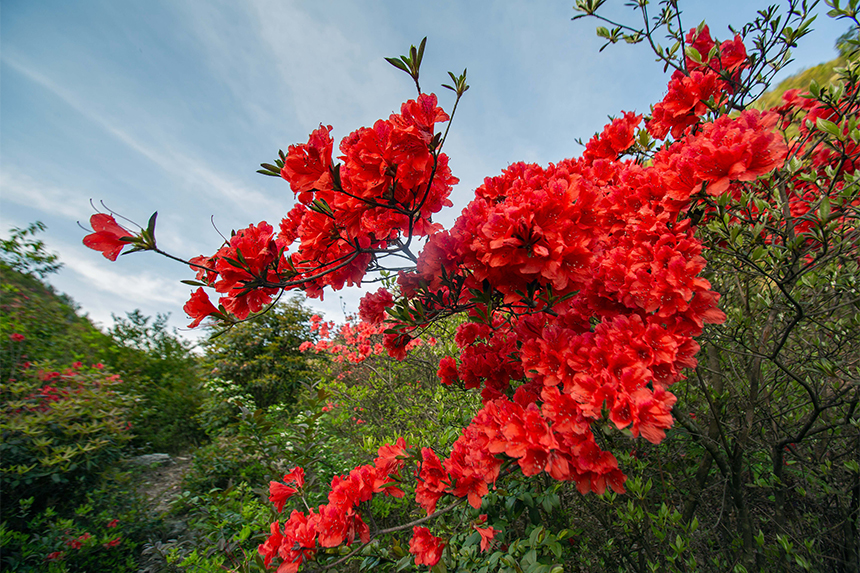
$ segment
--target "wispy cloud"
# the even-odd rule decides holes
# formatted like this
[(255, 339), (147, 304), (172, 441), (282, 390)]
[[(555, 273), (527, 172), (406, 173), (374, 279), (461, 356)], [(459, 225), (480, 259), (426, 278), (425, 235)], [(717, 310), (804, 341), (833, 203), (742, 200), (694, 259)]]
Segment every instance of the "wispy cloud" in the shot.
[(174, 280), (138, 271), (132, 274), (123, 273), (112, 269), (107, 262), (80, 256), (75, 249), (59, 244), (60, 255), (67, 268), (77, 275), (79, 279), (86, 282), (91, 289), (123, 299), (132, 304), (141, 304), (182, 306), (188, 296), (188, 287)]
[(80, 194), (63, 187), (47, 184), (19, 171), (14, 165), (6, 164), (0, 172), (0, 185), (3, 201), (72, 219), (85, 219), (90, 213), (90, 209), (84, 204), (79, 204)]
[(208, 191), (214, 192), (230, 202), (234, 208), (279, 212), (284, 207), (262, 194), (227, 176), (218, 173), (217, 169), (196, 157), (177, 149), (167, 148), (156, 149), (143, 143), (132, 134), (121, 128), (114, 122), (96, 112), (83, 102), (73, 93), (22, 61), (3, 53), (2, 62), (14, 70), (53, 94), (74, 110), (97, 125), (114, 138), (150, 161), (170, 176), (173, 180), (205, 186)]
[(263, 125), (277, 124), (276, 132), (286, 128), (294, 138), (289, 143), (300, 141), (304, 136), (295, 130), (310, 130), (321, 122), (334, 124), (335, 132), (351, 130), (392, 111), (379, 106), (392, 94), (410, 88), (409, 84), (388, 70), (375, 43), (382, 40), (373, 27), (373, 9), (357, 10), (346, 3), (330, 9), (336, 11), (355, 10), (360, 15), (352, 20), (348, 29), (339, 28), (331, 14), (324, 17), (314, 13), (306, 3), (276, 0), (253, 0), (246, 2), (222, 2), (217, 8), (200, 12), (186, 4), (187, 22), (200, 46), (207, 66), (250, 116)]

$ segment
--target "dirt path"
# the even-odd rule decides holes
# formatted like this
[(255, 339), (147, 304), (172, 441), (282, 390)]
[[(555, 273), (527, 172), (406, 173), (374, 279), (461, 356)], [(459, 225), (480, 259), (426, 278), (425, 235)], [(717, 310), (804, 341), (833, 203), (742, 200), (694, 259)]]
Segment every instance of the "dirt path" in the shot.
[(173, 456), (169, 462), (149, 469), (143, 474), (143, 482), (144, 486), (142, 492), (149, 501), (149, 511), (158, 514), (164, 514), (169, 510), (171, 501), (182, 492), (181, 483), (183, 478), (191, 466), (192, 458), (190, 454)]
[(188, 533), (187, 525), (183, 517), (169, 516), (170, 504), (182, 491), (182, 479), (190, 469), (193, 457), (189, 452), (181, 455), (172, 456), (165, 462), (155, 463), (145, 467), (141, 476), (142, 487), (140, 491), (146, 498), (148, 512), (155, 518), (161, 517), (165, 528), (161, 539), (152, 539), (143, 546), (139, 561), (138, 573), (160, 573), (171, 570), (165, 558), (165, 548), (183, 539)]

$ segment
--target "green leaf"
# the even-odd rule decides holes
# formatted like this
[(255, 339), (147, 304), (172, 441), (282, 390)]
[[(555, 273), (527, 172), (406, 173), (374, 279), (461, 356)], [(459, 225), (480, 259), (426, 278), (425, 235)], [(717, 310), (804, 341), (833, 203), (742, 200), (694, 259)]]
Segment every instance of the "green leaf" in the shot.
[(414, 67), (416, 71), (419, 69), (422, 61), (427, 39), (426, 35), (422, 40), (418, 49), (417, 56), (415, 59)]
[(157, 216), (159, 212), (154, 212), (148, 221), (147, 230), (150, 234), (150, 235), (154, 243), (154, 234)]
[(820, 202), (819, 207), (819, 216), (822, 221), (826, 223), (829, 219), (831, 211), (831, 207), (829, 198), (827, 196), (823, 196)]
[(816, 126), (818, 130), (823, 131), (838, 138), (842, 136), (842, 132), (837, 124), (824, 118), (819, 117), (816, 121)]
[(410, 71), (406, 64), (402, 61), (396, 58), (392, 58), (386, 57), (385, 60), (395, 67), (411, 75)]
[(702, 59), (701, 55), (697, 49), (691, 46), (686, 48), (686, 55), (692, 60), (696, 63), (700, 64), (702, 63)]

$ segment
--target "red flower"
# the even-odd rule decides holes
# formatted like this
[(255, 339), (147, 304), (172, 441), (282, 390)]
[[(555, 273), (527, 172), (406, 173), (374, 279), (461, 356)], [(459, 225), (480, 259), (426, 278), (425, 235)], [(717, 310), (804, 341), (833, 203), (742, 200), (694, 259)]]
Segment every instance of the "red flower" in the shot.
[(704, 71), (692, 71), (688, 77), (678, 70), (673, 75), (668, 86), (668, 92), (661, 102), (653, 106), (652, 117), (645, 125), (648, 130), (655, 138), (664, 139), (670, 131), (674, 138), (679, 138), (686, 128), (697, 123), (700, 117), (709, 112), (707, 102), (713, 97), (715, 106), (722, 103), (726, 86), (717, 73), (709, 70)]
[(194, 320), (189, 324), (189, 328), (194, 328), (198, 326), (202, 320), (209, 316), (219, 312), (217, 308), (212, 304), (202, 287), (199, 287), (191, 296), (187, 303), (183, 306), (184, 311)]
[(274, 288), (258, 288), (247, 290), (246, 285), (256, 280), (278, 280), (273, 268), (278, 256), (278, 248), (275, 243), (272, 226), (265, 222), (237, 231), (231, 238), (229, 244), (221, 248), (215, 255), (215, 269), (219, 274), (219, 279), (213, 284), (218, 293), (224, 293), (219, 302), (240, 320), (247, 318), (248, 314), (258, 312), (271, 301), (271, 296), (278, 290)]
[(63, 559), (65, 554), (63, 554), (65, 553), (60, 551), (56, 551), (46, 555), (45, 560), (50, 561), (59, 561)]
[(374, 293), (369, 293), (363, 296), (359, 305), (359, 315), (361, 319), (371, 324), (376, 325), (384, 321), (386, 317), (386, 309), (394, 305), (394, 297), (386, 288), (381, 288)]
[(635, 130), (642, 119), (642, 115), (637, 115), (632, 112), (624, 112), (623, 116), (615, 119), (605, 127), (602, 133), (593, 137), (587, 145), (583, 157), (587, 160), (602, 158), (614, 160), (618, 158), (619, 154), (632, 146), (635, 140)]
[(277, 555), (284, 538), (281, 532), (280, 523), (277, 521), (270, 525), (270, 535), (265, 542), (258, 547), (258, 553), (264, 557), (264, 567), (268, 568), (273, 557)]
[(478, 527), (475, 525), (472, 527), (480, 534), (481, 540), (481, 551), (485, 551), (489, 548), (491, 543), (495, 536), (499, 531), (490, 526), (483, 528)]
[(448, 485), (449, 477), (435, 452), (426, 446), (422, 451), (422, 461), (415, 489), (415, 496), (418, 503), (429, 515), (435, 512), (437, 503), (444, 493)]
[(287, 499), (298, 491), (294, 488), (280, 482), (270, 481), (270, 492), (269, 499), (275, 506), (276, 510), (280, 513), (282, 511)]
[(108, 529), (109, 528), (113, 528), (117, 526), (119, 522), (119, 520), (117, 519), (115, 519), (111, 521), (107, 524)]
[(708, 125), (690, 141), (690, 152), (695, 156), (696, 174), (708, 183), (707, 192), (714, 196), (720, 195), (728, 189), (731, 181), (751, 181), (773, 170), (781, 165), (787, 154), (788, 148), (781, 135), (774, 130), (778, 117), (774, 114), (760, 112), (756, 110), (745, 110), (736, 118), (725, 116)]
[(435, 565), (440, 561), (444, 547), (441, 539), (432, 535), (428, 528), (415, 526), (413, 529), (413, 535), (409, 545), (411, 554), (415, 555), (415, 565), (426, 565), (431, 567)]
[(212, 285), (217, 278), (218, 274), (214, 269), (215, 263), (213, 258), (200, 255), (189, 260), (191, 270), (195, 272), (197, 281), (205, 282), (208, 285)]
[(321, 125), (318, 129), (312, 132), (307, 144), (289, 146), (287, 157), (280, 175), (289, 182), (293, 192), (299, 194), (299, 200), (303, 203), (310, 203), (312, 196), (310, 190), (323, 188), (326, 184), (319, 181), (322, 177), (329, 177), (329, 170), (332, 160), (333, 141), (330, 134), (332, 126), (325, 127)]
[(401, 334), (391, 333), (384, 335), (383, 344), (391, 357), (401, 361), (405, 359), (407, 352), (407, 345), (413, 338), (408, 334)]
[(118, 225), (112, 216), (107, 214), (98, 213), (91, 216), (90, 223), (95, 232), (84, 237), (83, 244), (89, 248), (99, 251), (109, 260), (115, 261), (124, 247), (131, 243), (123, 239), (133, 238), (134, 234)]
[(303, 488), (304, 482), (304, 472), (303, 468), (299, 467), (295, 467), (288, 473), (284, 475), (283, 480), (286, 484), (295, 483), (299, 489)]
[(102, 545), (106, 548), (109, 548), (114, 547), (120, 544), (121, 542), (121, 537), (118, 537), (105, 543)]
[(13, 333), (9, 336), (10, 340), (11, 340), (15, 342), (19, 342), (24, 341), (26, 337), (23, 335), (19, 333)]
[(456, 361), (455, 361), (453, 357), (448, 356), (441, 358), (438, 369), (437, 375), (442, 383), (446, 385), (451, 385), (459, 379)]
[(75, 539), (69, 540), (65, 543), (69, 546), (74, 549), (80, 549), (86, 541), (92, 537), (89, 533), (85, 533)]
[(701, 30), (694, 28), (689, 31), (685, 39), (688, 47), (696, 50), (700, 56), (700, 64), (689, 57), (686, 58), (686, 66), (689, 71), (706, 68), (709, 61), (710, 52), (716, 45), (710, 34), (708, 25), (704, 25)]

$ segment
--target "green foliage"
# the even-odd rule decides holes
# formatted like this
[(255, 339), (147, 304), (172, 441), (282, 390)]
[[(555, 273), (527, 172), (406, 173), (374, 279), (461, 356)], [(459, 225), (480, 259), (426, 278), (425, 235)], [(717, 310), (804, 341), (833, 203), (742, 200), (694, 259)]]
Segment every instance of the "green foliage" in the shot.
[(409, 444), (429, 445), (442, 451), (452, 444), (480, 406), (480, 397), (459, 388), (447, 388), (440, 384), (437, 375), (439, 361), (443, 356), (453, 353), (453, 324), (437, 324), (425, 337), (439, 339), (435, 344), (425, 344), (412, 350), (403, 361), (394, 360), (385, 354), (373, 356), (358, 364), (344, 362), (331, 364), (321, 386), (329, 397), (326, 409), (332, 425), (341, 437), (374, 457), (378, 448), (386, 442), (392, 443), (399, 437), (404, 437)]
[(229, 568), (245, 571), (263, 571), (261, 560), (257, 557), (257, 548), (265, 539), (265, 534), (274, 515), (271, 507), (256, 489), (247, 483), (241, 483), (225, 490), (215, 488), (204, 494), (194, 495), (186, 490), (174, 503), (174, 511), (187, 513), (192, 544), (169, 543), (161, 548), (168, 563), (174, 571), (193, 573), (219, 573)]
[(322, 410), (326, 402), (326, 393), (313, 389), (307, 389), (298, 395), (297, 403), (288, 408), (275, 406), (268, 409), (252, 411), (238, 405), (238, 414), (214, 436), (212, 443), (196, 450), (191, 469), (184, 481), (184, 487), (191, 495), (201, 495), (214, 488), (225, 489), (244, 483), (254, 486), (266, 485), (269, 481), (278, 479), (293, 467), (298, 466), (305, 468), (309, 484), (328, 483), (334, 475), (367, 460), (367, 455), (355, 450), (338, 435), (337, 426)]
[(835, 46), (842, 58), (856, 58), (858, 48), (860, 48), (860, 31), (855, 27), (850, 28), (835, 41)]
[(254, 399), (244, 389), (234, 382), (222, 380), (221, 378), (213, 377), (203, 382), (204, 397), (197, 414), (197, 420), (208, 436), (215, 437), (224, 432), (229, 433), (233, 431), (229, 428), (240, 416), (243, 409), (254, 408)]
[[(79, 316), (75, 304), (38, 279), (57, 266), (55, 257), (44, 254), (42, 244), (26, 237), (43, 227), (38, 224), (2, 243), (0, 319), (0, 468), (2, 472), (2, 523), (0, 529), (3, 571), (136, 571), (137, 551), (146, 538), (157, 533), (161, 521), (147, 514), (130, 476), (116, 472), (117, 462), (127, 453), (134, 431), (136, 444), (173, 452), (205, 437), (194, 417), (203, 395), (197, 377), (197, 359), (189, 346), (167, 330), (165, 316), (152, 320), (135, 311), (117, 322), (110, 336), (97, 330), (87, 318)], [(72, 364), (67, 369), (56, 364)]]
[(202, 493), (214, 488), (226, 488), (238, 483), (262, 484), (278, 477), (271, 467), (272, 461), (260, 452), (248, 446), (253, 441), (244, 436), (219, 436), (210, 443), (195, 450), (193, 464), (183, 483), (187, 490), (196, 493)]
[(32, 238), (38, 233), (46, 230), (46, 226), (41, 221), (36, 221), (24, 229), (16, 228), (10, 229), (10, 239), (0, 239), (0, 260), (11, 269), (24, 274), (36, 275), (41, 278), (58, 271), (63, 265), (58, 260), (58, 254), (47, 252), (43, 241)]
[(3, 261), (0, 265), (0, 380), (8, 379), (19, 361), (49, 361), (68, 364), (77, 361), (87, 364), (105, 363), (112, 371), (121, 373), (129, 391), (138, 397), (131, 415), (136, 445), (160, 451), (176, 452), (206, 437), (193, 418), (203, 396), (197, 372), (197, 358), (188, 344), (167, 329), (167, 316), (160, 315), (153, 320), (136, 311), (129, 313), (126, 318), (115, 318), (115, 325), (108, 334), (102, 333), (85, 317), (80, 317), (74, 303), (37, 278), (45, 273), (34, 272), (49, 263), (57, 267), (56, 256), (44, 254), (42, 243), (22, 238), (44, 227), (37, 222), (1, 244)]
[[(22, 500), (8, 508), (17, 526), (5, 521), (0, 526), (0, 563), (3, 571), (27, 573), (43, 572), (118, 573), (137, 571), (137, 551), (147, 537), (157, 532), (160, 522), (147, 515), (143, 501), (134, 491), (132, 478), (127, 474), (110, 471), (96, 488), (88, 493), (79, 505), (70, 505), (64, 510), (56, 510), (53, 506), (36, 511), (33, 497)], [(10, 505), (5, 499), (3, 505)]]
[(787, 91), (793, 89), (799, 89), (803, 91), (808, 91), (811, 82), (815, 81), (820, 85), (827, 85), (838, 77), (834, 70), (845, 65), (847, 60), (845, 54), (835, 59), (809, 68), (782, 81), (773, 89), (763, 94), (754, 104), (754, 108), (765, 110), (782, 104), (782, 95)]
[[(321, 411), (327, 399), (326, 393), (306, 387), (291, 406), (272, 406), (266, 410), (249, 411), (236, 399), (238, 413), (227, 423), (218, 422), (211, 444), (199, 448), (195, 451), (192, 467), (183, 482), (184, 491), (174, 504), (172, 512), (184, 515), (191, 527), (192, 542), (160, 544), (157, 548), (173, 571), (214, 572), (230, 567), (242, 571), (263, 571), (256, 549), (266, 538), (270, 523), (279, 518), (268, 500), (268, 482), (278, 480), (293, 467), (300, 466), (306, 470), (307, 486), (315, 491), (308, 500), (313, 504), (324, 503), (327, 485), (334, 475), (367, 460), (365, 455), (354, 450), (338, 436), (330, 416)], [(237, 386), (220, 381), (206, 385), (226, 401), (240, 392)], [(204, 406), (201, 418), (215, 419)]]
[(110, 337), (96, 329), (87, 318), (79, 316), (73, 302), (66, 297), (59, 295), (33, 275), (22, 273), (4, 264), (0, 262), (0, 380), (8, 379), (18, 361), (51, 361), (68, 364), (78, 360), (89, 365), (106, 361), (113, 344)]
[(134, 445), (153, 451), (176, 453), (205, 440), (205, 434), (196, 417), (205, 395), (199, 376), (198, 358), (192, 351), (191, 343), (184, 341), (167, 327), (168, 315), (159, 315), (153, 320), (135, 309), (124, 318), (114, 316), (114, 327), (108, 332), (117, 345), (106, 360), (114, 369), (124, 373), (130, 389), (138, 396), (131, 414), (135, 437)]
[(24, 369), (0, 386), (0, 432), (2, 436), (0, 469), (2, 473), (3, 512), (14, 509), (19, 500), (34, 496), (37, 500), (36, 508), (48, 506), (86, 490), (109, 465), (120, 457), (124, 445), (131, 439), (127, 414), (131, 399), (122, 393), (123, 383), (118, 376), (76, 363), (72, 367), (55, 371), (37, 366)]
[(245, 406), (252, 409), (265, 408), (277, 404), (288, 404), (294, 400), (302, 384), (306, 384), (314, 378), (307, 359), (298, 349), (301, 343), (312, 338), (309, 325), (311, 312), (296, 298), (287, 302), (278, 304), (249, 323), (241, 323), (214, 337), (205, 344), (205, 368), (214, 375), (239, 385), (255, 402)]

